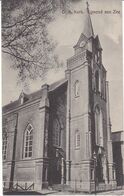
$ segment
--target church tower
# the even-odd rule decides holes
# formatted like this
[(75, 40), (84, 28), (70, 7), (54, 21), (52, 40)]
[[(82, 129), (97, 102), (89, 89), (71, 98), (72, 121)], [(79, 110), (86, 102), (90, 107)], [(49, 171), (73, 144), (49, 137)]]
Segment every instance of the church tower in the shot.
[(96, 37), (94, 33), (90, 15), (88, 2), (85, 15), (84, 28), (77, 43), (74, 47), (74, 56), (73, 56), (67, 60), (67, 65), (66, 76), (68, 80), (67, 107), (66, 140), (66, 183), (72, 187), (78, 189), (89, 192), (94, 191), (102, 185), (103, 190), (106, 186), (114, 187), (116, 186), (115, 175), (112, 153), (111, 131), (111, 127), (109, 109), (108, 84), (106, 81), (106, 71), (102, 63), (102, 48), (99, 39), (98, 34)]

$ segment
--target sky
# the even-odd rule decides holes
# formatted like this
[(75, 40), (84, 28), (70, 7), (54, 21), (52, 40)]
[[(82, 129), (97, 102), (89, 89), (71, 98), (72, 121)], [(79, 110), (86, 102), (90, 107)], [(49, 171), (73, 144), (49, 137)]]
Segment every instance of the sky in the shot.
[[(89, 0), (90, 10), (92, 12), (91, 17), (92, 22), (95, 35), (99, 35), (100, 40), (103, 50), (103, 64), (107, 71), (107, 79), (109, 82), (110, 109), (111, 115), (112, 131), (118, 131), (123, 129), (123, 124), (122, 122), (123, 118), (122, 113), (123, 99), (122, 82), (123, 78), (122, 75), (123, 71), (122, 66), (122, 19), (121, 0), (110, 0), (106, 1), (100, 0)], [(83, 30), (83, 26), (84, 14), (80, 11), (84, 11), (86, 7), (85, 1), (78, 0), (73, 2), (71, 9), (73, 14), (65, 14), (61, 12), (56, 13), (56, 19), (48, 26), (48, 30), (53, 40), (57, 41), (58, 45), (57, 44), (56, 52), (61, 60), (66, 64), (66, 60), (74, 54), (73, 47), (78, 40)], [(10, 69), (11, 62), (8, 56), (3, 55), (2, 62), (2, 101), (3, 105), (10, 103), (18, 98), (23, 88), (23, 84), (17, 85), (17, 74), (15, 70)], [(65, 66), (64, 68), (57, 71), (55, 70), (50, 70), (46, 78), (46, 81), (37, 80), (30, 83), (30, 92), (38, 90), (44, 82), (50, 84), (64, 77)], [(95, 11), (102, 11), (102, 14), (92, 13)], [(111, 13), (105, 15), (105, 11), (111, 11)], [(116, 13), (120, 10), (120, 14)], [(113, 9), (117, 11), (116, 12), (114, 13)]]

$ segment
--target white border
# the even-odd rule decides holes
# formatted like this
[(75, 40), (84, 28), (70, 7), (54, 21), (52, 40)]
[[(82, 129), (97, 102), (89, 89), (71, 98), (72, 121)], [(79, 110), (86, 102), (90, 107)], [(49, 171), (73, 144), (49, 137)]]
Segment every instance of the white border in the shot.
[[(1, 107), (0, 108), (0, 142), (1, 140), (0, 145), (0, 194), (1, 196), (3, 195), (2, 188), (2, 81), (1, 77), (2, 79), (2, 75), (1, 68), (2, 70), (1, 66), (2, 62), (1, 64), (1, 58), (0, 61), (0, 77), (1, 75), (0, 80), (0, 96), (1, 94), (0, 99), (0, 103)], [(123, 31), (123, 77), (124, 75), (124, 1), (122, 1), (122, 25), (123, 29), (122, 27)], [(0, 29), (1, 27), (1, 0), (0, 2)], [(123, 78), (123, 104), (124, 102), (124, 76)], [(0, 49), (1, 47), (1, 32), (0, 34)], [(124, 103), (123, 105), (123, 113), (124, 111)], [(1, 49), (0, 51), (0, 58), (1, 56)], [(124, 122), (123, 124), (123, 129), (124, 127)]]

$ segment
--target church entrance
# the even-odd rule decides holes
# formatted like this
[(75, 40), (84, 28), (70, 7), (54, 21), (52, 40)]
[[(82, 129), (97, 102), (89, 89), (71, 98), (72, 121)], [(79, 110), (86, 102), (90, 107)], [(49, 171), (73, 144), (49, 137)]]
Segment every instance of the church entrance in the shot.
[(56, 157), (54, 161), (53, 159), (53, 167), (52, 168), (53, 172), (51, 173), (53, 173), (51, 177), (52, 177), (52, 184), (61, 184), (61, 157), (57, 157), (57, 159)]
[(97, 148), (97, 152), (96, 167), (96, 182), (97, 184), (102, 183), (108, 183), (108, 172), (107, 161), (105, 153), (103, 147), (98, 146), (100, 147)]
[(62, 154), (60, 149), (56, 149), (56, 156), (51, 160), (50, 169), (49, 184), (51, 185), (60, 184), (64, 184), (65, 182), (66, 171), (65, 160)]
[(100, 182), (104, 182), (103, 177), (103, 172), (102, 159), (101, 155), (99, 154), (97, 158), (96, 172), (96, 176), (97, 182), (102, 183)]

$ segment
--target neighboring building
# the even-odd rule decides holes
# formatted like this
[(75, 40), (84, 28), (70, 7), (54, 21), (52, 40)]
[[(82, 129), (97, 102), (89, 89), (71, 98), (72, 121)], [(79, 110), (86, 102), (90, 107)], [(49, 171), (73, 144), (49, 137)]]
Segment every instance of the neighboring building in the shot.
[(113, 150), (113, 159), (115, 164), (116, 172), (117, 185), (120, 186), (124, 186), (124, 131), (119, 131), (117, 132), (113, 132), (112, 134)]
[(106, 71), (102, 63), (102, 49), (98, 35), (96, 37), (94, 34), (88, 7), (85, 18), (84, 29), (77, 43), (74, 47), (74, 56), (73, 56), (67, 60), (67, 69), (65, 72), (65, 79), (59, 81), (49, 86), (46, 84), (38, 91), (28, 95), (22, 92), (18, 100), (3, 107), (3, 176), (4, 186), (10, 188), (18, 186), (23, 187), (29, 187), (35, 190), (40, 190), (45, 187), (57, 184), (66, 184), (74, 189), (91, 192), (100, 186), (102, 190), (112, 189), (116, 188), (115, 169), (114, 169), (112, 148), (110, 116), (109, 111), (109, 96), (108, 83), (106, 80)]

